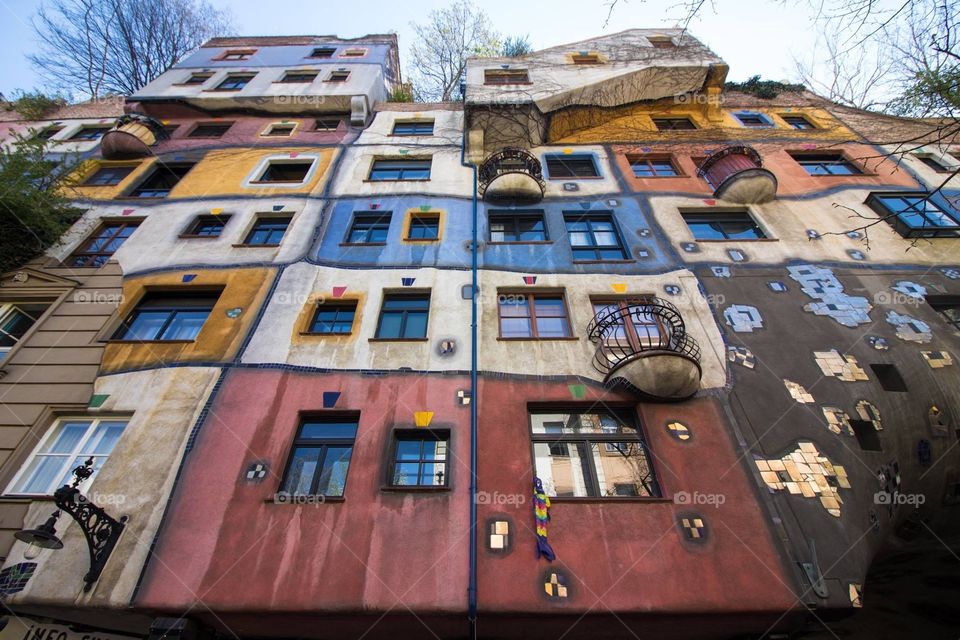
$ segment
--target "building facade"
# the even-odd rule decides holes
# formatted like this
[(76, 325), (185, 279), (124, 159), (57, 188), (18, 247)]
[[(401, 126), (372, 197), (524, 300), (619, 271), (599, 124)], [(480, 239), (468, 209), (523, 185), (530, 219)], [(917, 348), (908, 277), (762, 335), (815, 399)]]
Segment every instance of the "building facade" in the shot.
[[(675, 30), (632, 30), (507, 59), (470, 59), (462, 103), (414, 104), (386, 100), (401, 81), (395, 36), (222, 38), (211, 40), (101, 119), (5, 123), (6, 129), (85, 148), (73, 194), (84, 213), (57, 247), (2, 279), (2, 527), (5, 558), (0, 585), (18, 637), (72, 625), (77, 632), (138, 637), (553, 637), (760, 638), (848, 615), (870, 598), (869, 570), (892, 547), (932, 532), (954, 536), (960, 492), (957, 355), (960, 300), (958, 147), (932, 142), (903, 155), (887, 134), (923, 137), (927, 123), (844, 109), (807, 93), (785, 92), (771, 99), (724, 90), (727, 65), (693, 37)], [(52, 495), (88, 457), (95, 473), (77, 486), (102, 512), (77, 516)], [(56, 549), (25, 544), (56, 508)]]

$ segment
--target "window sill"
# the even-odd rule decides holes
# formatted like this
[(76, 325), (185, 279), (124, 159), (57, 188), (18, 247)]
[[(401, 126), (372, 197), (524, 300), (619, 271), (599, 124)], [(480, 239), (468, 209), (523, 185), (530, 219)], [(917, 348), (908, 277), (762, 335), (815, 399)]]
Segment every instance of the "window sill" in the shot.
[(307, 183), (303, 180), (299, 181), (278, 181), (249, 181), (247, 185), (254, 186), (259, 186), (282, 185), (304, 185)]
[(317, 506), (329, 503), (341, 503), (345, 502), (345, 498), (341, 496), (296, 495), (298, 496), (288, 496), (284, 502), (277, 501), (275, 497), (264, 498), (263, 502), (267, 504), (273, 504), (285, 506)]
[(222, 139), (223, 135), (217, 136), (198, 136), (188, 135), (183, 139), (194, 140), (217, 140)]
[(403, 238), (401, 242), (410, 243), (424, 244), (437, 243), (441, 242), (439, 238), (431, 239)]
[(489, 241), (486, 243), (488, 246), (507, 245), (543, 245), (552, 244), (555, 242), (548, 240), (543, 241)]
[(431, 178), (411, 179), (373, 179), (368, 178), (361, 181), (367, 183), (385, 183), (408, 182), (427, 182), (431, 181)]
[(151, 340), (136, 340), (114, 339), (109, 339), (105, 341), (108, 344), (193, 344), (196, 340), (187, 340), (183, 339), (173, 340), (161, 340), (157, 339)]
[(552, 182), (564, 182), (586, 180), (600, 180), (604, 179), (604, 176), (598, 176), (587, 176), (565, 177), (559, 177), (551, 176), (546, 179)]
[(273, 244), (257, 244), (237, 243), (230, 245), (235, 248), (277, 248), (281, 246), (279, 243)]
[(148, 201), (160, 201), (165, 199), (170, 196), (148, 196), (126, 195), (118, 195), (113, 199), (120, 200), (125, 200)]
[(665, 497), (634, 497), (630, 496), (592, 497), (550, 497), (551, 504), (564, 502), (573, 504), (576, 503), (585, 503), (589, 504), (606, 503), (673, 503), (673, 499)]
[(505, 341), (509, 342), (520, 341), (545, 342), (552, 341), (578, 341), (580, 338), (576, 336), (564, 337), (552, 337), (548, 338), (530, 337), (506, 337), (498, 336), (497, 341)]
[(344, 247), (373, 247), (386, 246), (386, 242), (360, 243), (351, 243), (345, 242), (338, 245)]
[(622, 260), (573, 260), (572, 262), (575, 264), (631, 264), (637, 261), (633, 259), (624, 259)]
[(450, 486), (401, 486), (385, 485), (380, 488), (380, 490), (385, 492), (406, 493), (446, 493), (451, 491)]
[(4, 494), (0, 496), (0, 502), (15, 503), (20, 503), (36, 501), (48, 501), (52, 502), (54, 498), (52, 494)]
[(349, 337), (354, 334), (352, 331), (347, 333), (338, 333), (320, 332), (302, 331), (298, 333), (301, 336), (329, 337)]
[(780, 238), (749, 238), (745, 239), (704, 239), (700, 240), (696, 239), (689, 242), (704, 243), (725, 243), (748, 242), (752, 243), (757, 242), (779, 242)]
[(206, 239), (213, 240), (221, 238), (221, 236), (214, 236), (191, 234), (182, 234), (178, 235), (178, 239)]
[(429, 338), (425, 337), (421, 338), (380, 338), (375, 337), (371, 338), (367, 338), (369, 342), (429, 342)]

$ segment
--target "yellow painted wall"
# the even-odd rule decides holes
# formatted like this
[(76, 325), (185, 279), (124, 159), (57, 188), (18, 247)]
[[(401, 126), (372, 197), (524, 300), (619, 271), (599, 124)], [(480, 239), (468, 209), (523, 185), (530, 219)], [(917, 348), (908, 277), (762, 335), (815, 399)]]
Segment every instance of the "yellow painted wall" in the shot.
[[(111, 341), (106, 345), (101, 366), (102, 373), (174, 362), (223, 362), (233, 358), (256, 315), (263, 304), (276, 270), (267, 268), (237, 269), (227, 270), (202, 270), (182, 271), (137, 277), (125, 281), (123, 289), (123, 301), (114, 322), (110, 326), (110, 335), (138, 304), (147, 291), (192, 288), (223, 287), (223, 292), (194, 342), (139, 342)], [(234, 307), (242, 310), (238, 317), (230, 318), (226, 312)], [(188, 273), (197, 275), (190, 283), (183, 283), (183, 276)]]

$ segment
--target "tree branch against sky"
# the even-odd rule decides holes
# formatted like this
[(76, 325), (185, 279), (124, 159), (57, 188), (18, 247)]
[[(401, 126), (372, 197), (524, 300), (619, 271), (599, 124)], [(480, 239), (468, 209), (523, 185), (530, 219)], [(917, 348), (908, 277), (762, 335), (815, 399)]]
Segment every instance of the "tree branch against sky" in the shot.
[(205, 0), (56, 0), (50, 4), (42, 6), (33, 20), (33, 27), (40, 51), (27, 57), (37, 71), (55, 88), (92, 97), (107, 94), (130, 94), (150, 82), (185, 55), (211, 37), (228, 34), (232, 27), (230, 15), (226, 10), (216, 9)]

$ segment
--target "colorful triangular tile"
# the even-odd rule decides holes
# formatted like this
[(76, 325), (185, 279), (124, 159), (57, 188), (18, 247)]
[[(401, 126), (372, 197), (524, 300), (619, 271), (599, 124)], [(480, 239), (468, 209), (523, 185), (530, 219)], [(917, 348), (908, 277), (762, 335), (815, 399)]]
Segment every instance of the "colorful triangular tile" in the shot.
[(536, 284), (537, 278), (536, 276), (523, 276), (523, 280), (525, 284), (530, 285), (532, 285)]
[(284, 206), (285, 205), (273, 205), (272, 208), (273, 211), (276, 212), (283, 210)]
[(428, 205), (422, 205), (419, 207), (421, 212), (426, 212), (430, 211), (432, 207), (431, 207)]
[(322, 395), (323, 408), (329, 409), (335, 407), (337, 402), (341, 396), (341, 392), (337, 391), (325, 391)]
[(611, 287), (614, 292), (621, 294), (625, 292), (627, 287), (626, 283), (611, 283)]
[(223, 208), (214, 208), (210, 210), (211, 215), (217, 216), (223, 213)]
[(432, 421), (433, 416), (435, 412), (423, 411), (418, 411), (414, 413), (414, 421), (416, 426), (422, 428), (430, 427), (429, 426)]
[(182, 277), (182, 282), (184, 283), (188, 283), (193, 281), (197, 276), (197, 274), (184, 274)]
[(334, 286), (332, 289), (332, 294), (334, 298), (338, 298), (342, 297), (345, 292), (347, 288), (346, 286)]
[(405, 278), (401, 278), (402, 286), (407, 287), (412, 286), (415, 282), (416, 278), (412, 277), (403, 277)]
[(574, 399), (581, 400), (586, 397), (586, 386), (581, 384), (575, 385), (567, 385), (571, 395)]
[(88, 404), (88, 408), (100, 408), (109, 397), (109, 394), (96, 394), (92, 395)]
[(131, 214), (134, 213), (135, 209), (123, 209), (121, 213), (122, 213), (123, 216), (126, 216)]

